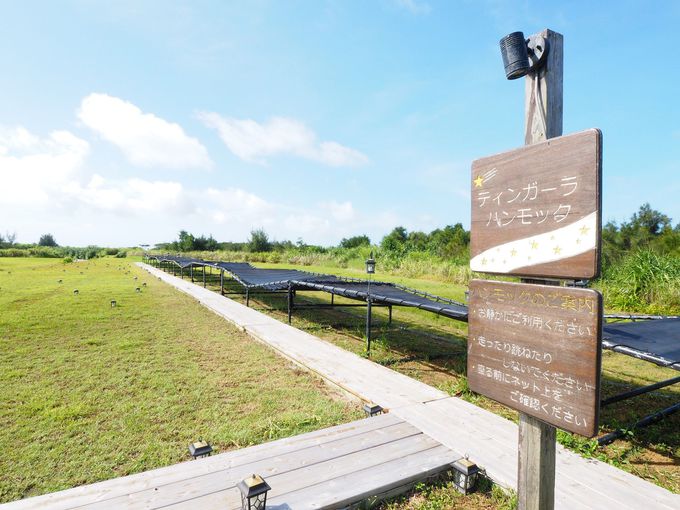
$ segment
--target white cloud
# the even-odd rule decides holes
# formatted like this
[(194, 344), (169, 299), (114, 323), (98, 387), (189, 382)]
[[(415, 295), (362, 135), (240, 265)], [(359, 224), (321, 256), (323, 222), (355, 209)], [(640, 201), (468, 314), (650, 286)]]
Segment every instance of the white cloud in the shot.
[(84, 207), (90, 211), (108, 212), (126, 216), (139, 216), (145, 213), (169, 213), (175, 215), (188, 214), (194, 211), (195, 207), (180, 183), (169, 181), (151, 181), (135, 178), (122, 181), (108, 180), (95, 173), (85, 186), (74, 181), (63, 187), (63, 198), (69, 201), (73, 207)]
[(0, 200), (4, 204), (20, 204), (25, 205), (46, 203), (53, 191), (58, 189), (75, 176), (81, 168), (89, 150), (89, 144), (67, 131), (54, 131), (46, 138), (41, 138), (20, 127), (9, 129), (0, 129)]
[(93, 93), (84, 98), (77, 113), (80, 120), (104, 139), (116, 145), (132, 164), (144, 167), (156, 166), (175, 169), (196, 168), (210, 168), (212, 164), (205, 147), (195, 138), (188, 136), (180, 125), (165, 120), (150, 113), (145, 113), (132, 103), (106, 94)]
[(368, 158), (362, 153), (332, 141), (318, 142), (316, 134), (303, 123), (295, 119), (280, 117), (274, 117), (262, 124), (250, 119), (237, 119), (225, 117), (209, 112), (198, 113), (198, 118), (204, 122), (206, 126), (217, 130), (221, 139), (236, 156), (248, 162), (266, 163), (267, 157), (279, 154), (288, 154), (315, 161), (334, 167), (351, 166), (359, 166), (368, 162)]
[(333, 201), (319, 203), (321, 209), (329, 212), (332, 218), (338, 221), (346, 222), (354, 219), (356, 215), (352, 203), (348, 201), (340, 203), (334, 201)]

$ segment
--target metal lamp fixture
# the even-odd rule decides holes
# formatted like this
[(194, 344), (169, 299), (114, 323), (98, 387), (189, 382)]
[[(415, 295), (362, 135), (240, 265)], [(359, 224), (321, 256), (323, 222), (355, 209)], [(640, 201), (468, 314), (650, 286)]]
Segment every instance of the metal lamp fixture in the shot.
[(374, 274), (375, 272), (376, 263), (373, 257), (373, 253), (371, 250), (369, 257), (366, 261), (365, 263), (366, 267), (366, 273), (369, 274)]
[(241, 493), (242, 510), (265, 510), (266, 507), (267, 493), (271, 488), (261, 476), (255, 474), (241, 481), (237, 485)]
[(203, 440), (204, 439), (199, 438), (199, 441), (190, 444), (188, 448), (189, 452), (193, 459), (195, 459), (210, 456), (213, 450), (212, 446), (208, 442)]
[(383, 414), (383, 408), (379, 405), (377, 404), (367, 403), (363, 405), (363, 409), (367, 417), (373, 417), (378, 415)]
[(114, 306), (115, 308), (117, 304), (116, 300), (111, 300), (110, 304), (113, 309)]
[(480, 469), (476, 464), (472, 462), (466, 457), (464, 457), (452, 463), (453, 473), (453, 481), (458, 491), (465, 495), (466, 495), (474, 491)]
[(507, 35), (501, 39), (499, 43), (507, 80), (513, 80), (526, 75), (530, 72), (535, 71), (544, 65), (548, 52), (548, 41), (542, 36), (538, 35), (534, 35), (526, 39), (523, 33), (518, 31)]

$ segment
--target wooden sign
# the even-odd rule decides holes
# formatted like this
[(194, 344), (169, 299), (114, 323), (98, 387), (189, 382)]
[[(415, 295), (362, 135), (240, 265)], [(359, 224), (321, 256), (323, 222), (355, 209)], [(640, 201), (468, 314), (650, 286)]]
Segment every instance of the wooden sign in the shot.
[(479, 280), (472, 280), (470, 286), (467, 376), (470, 388), (510, 407), (562, 429), (589, 437), (597, 435), (600, 397), (601, 334), (601, 295), (595, 290), (541, 285)]
[(594, 279), (599, 273), (601, 209), (601, 132), (595, 128), (583, 132), (555, 138), (508, 152), (476, 160), (472, 165), (471, 270), (481, 272), (542, 277)]

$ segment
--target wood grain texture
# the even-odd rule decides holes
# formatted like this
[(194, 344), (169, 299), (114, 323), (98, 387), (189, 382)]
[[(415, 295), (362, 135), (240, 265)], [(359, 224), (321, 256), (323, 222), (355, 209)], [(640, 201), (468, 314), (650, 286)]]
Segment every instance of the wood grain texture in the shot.
[(555, 492), (556, 428), (524, 413), (520, 413), (519, 442), (525, 446), (519, 449), (519, 461), (518, 472), (527, 474), (518, 478), (518, 508), (525, 510), (543, 510), (554, 507)]
[(601, 187), (601, 132), (595, 128), (477, 160), (472, 163), (471, 190), (471, 268), (476, 271), (500, 274), (564, 278), (593, 278), (599, 274)]
[[(537, 34), (542, 36), (548, 41), (549, 49), (545, 66), (539, 69), (537, 74), (531, 73), (525, 79), (525, 144), (529, 145), (561, 136), (563, 131), (563, 36), (546, 28)], [(545, 118), (545, 124), (541, 117), (540, 107), (542, 107)], [(537, 87), (535, 78), (539, 78)]]
[(478, 280), (473, 280), (470, 285), (468, 356), (468, 380), (471, 389), (529, 415), (568, 431), (591, 437), (597, 433), (599, 410), (601, 343), (601, 295), (595, 290)]

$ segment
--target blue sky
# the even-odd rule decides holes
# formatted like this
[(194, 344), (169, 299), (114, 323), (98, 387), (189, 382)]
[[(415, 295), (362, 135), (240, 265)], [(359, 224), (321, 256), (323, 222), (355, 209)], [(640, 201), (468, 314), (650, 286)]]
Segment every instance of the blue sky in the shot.
[(234, 241), (245, 240), (253, 228), (263, 228), (274, 238), (334, 245), (345, 236), (368, 234), (375, 243), (396, 225), (424, 231), (459, 222), (470, 228), (469, 172), (472, 160), (523, 145), (523, 80), (505, 81), (497, 40), (516, 29), (528, 35), (549, 27), (565, 36), (564, 134), (598, 126), (604, 133), (603, 220), (625, 221), (645, 201), (680, 222), (680, 63), (678, 48), (680, 1), (550, 2), (376, 0), (372, 1), (289, 1), (95, 2), (3, 2), (0, 20), (0, 96), (0, 233), (16, 230), (18, 242), (33, 242), (50, 231), (60, 244), (132, 245), (173, 240), (180, 229)]

